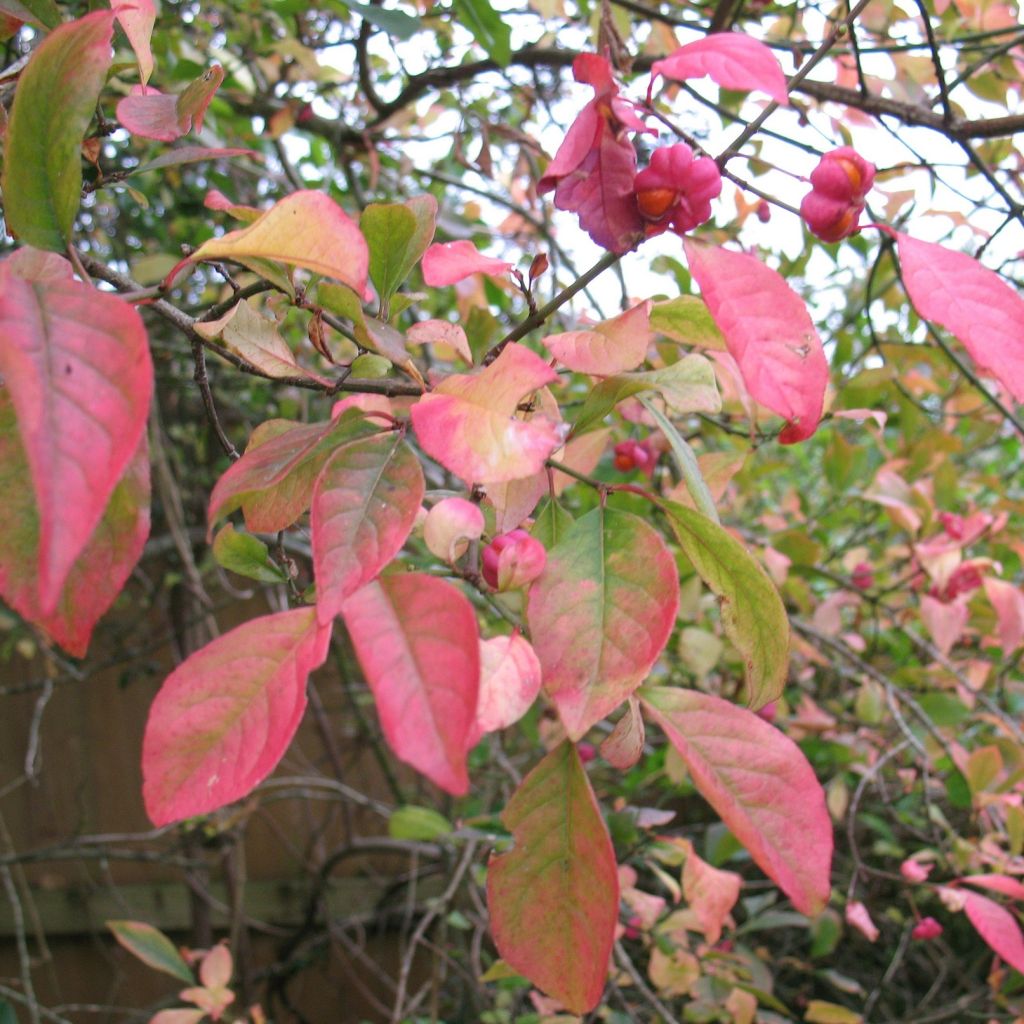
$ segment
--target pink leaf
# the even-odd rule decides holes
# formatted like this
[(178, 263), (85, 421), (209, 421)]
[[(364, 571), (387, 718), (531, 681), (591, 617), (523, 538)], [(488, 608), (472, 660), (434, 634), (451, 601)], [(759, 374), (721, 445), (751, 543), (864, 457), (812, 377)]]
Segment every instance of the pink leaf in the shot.
[(374, 696), (384, 735), (395, 754), (447, 792), (461, 796), (468, 791), (466, 757), (477, 706), (480, 672), (478, 631), (472, 604), (455, 586), (435, 577), (411, 573), (386, 576), (362, 588), (345, 602), (342, 613), (367, 682)]
[(376, 433), (375, 425), (354, 411), (325, 423), (298, 424), (283, 420), (265, 421), (253, 433), (245, 453), (219, 479), (211, 495), (208, 513), (210, 530), (220, 518), (243, 506), (247, 527), (252, 532), (273, 533), (286, 528), (309, 507), (317, 477), (335, 449), (340, 445)]
[(1009, 658), (1024, 640), (1024, 593), (1010, 582), (992, 577), (986, 577), (983, 582), (986, 596), (996, 613), (999, 639), (1004, 655)]
[(502, 959), (544, 992), (562, 1002), (571, 1013), (584, 1014), (599, 1003), (607, 975), (619, 906), (619, 888), (614, 849), (574, 745), (564, 742), (538, 764), (523, 781), (502, 816), (502, 821), (513, 834), (514, 849), (491, 859), (488, 868), (488, 903), (494, 940)]
[(982, 938), (994, 952), (1016, 970), (1024, 973), (1024, 940), (1016, 917), (999, 904), (974, 892), (965, 892), (963, 909), (969, 919)]
[(454, 284), (475, 273), (483, 273), (493, 277), (504, 277), (512, 267), (512, 263), (481, 254), (469, 240), (461, 240), (445, 243), (436, 243), (431, 245), (423, 255), (421, 267), (425, 283), (431, 287), (442, 287)]
[(173, 141), (187, 133), (191, 125), (182, 126), (179, 121), (176, 95), (162, 93), (155, 89), (144, 86), (134, 86), (130, 94), (119, 101), (116, 108), (116, 116), (121, 125), (134, 136), (165, 142)]
[(659, 75), (677, 81), (708, 76), (721, 87), (737, 91), (761, 90), (781, 105), (789, 105), (786, 78), (776, 57), (767, 45), (749, 36), (731, 31), (713, 34), (682, 46), (667, 57), (657, 61), (651, 67), (652, 82)]
[(650, 313), (653, 303), (648, 299), (612, 319), (597, 325), (592, 329), (569, 332), (544, 338), (543, 344), (559, 362), (574, 372), (608, 376), (636, 368), (646, 359), (648, 347), (654, 336), (650, 326)]
[(920, 316), (947, 329), (962, 343), (976, 364), (996, 378), (1018, 402), (1024, 402), (1024, 300), (998, 275), (968, 255), (897, 232), (898, 249), (903, 281), (910, 299)]
[(225, 634), (191, 655), (165, 681), (151, 707), (143, 743), (143, 794), (149, 818), (158, 826), (214, 810), (247, 795), (274, 770), (296, 732), (306, 704), (306, 681), (310, 672), (325, 661), (331, 629), (318, 627), (314, 608), (303, 608), (253, 619)]
[(660, 534), (636, 515), (617, 510), (596, 508), (575, 522), (549, 552), (545, 571), (530, 589), (527, 614), (532, 638), (543, 669), (544, 691), (555, 705), (569, 737), (575, 741), (624, 701), (647, 676), (668, 640), (675, 621), (679, 585), (675, 560)]
[(686, 858), (682, 877), (684, 897), (696, 915), (708, 943), (713, 944), (718, 942), (723, 928), (739, 896), (742, 879), (738, 874), (716, 868), (702, 860), (691, 847)]
[(518, 721), (531, 707), (541, 688), (541, 666), (533, 647), (519, 633), (480, 642), (481, 679), (473, 736), (469, 745), (474, 745), (483, 734), (504, 729)]
[(5, 263), (0, 270), (0, 373), (12, 399), (21, 440), (29, 466), (39, 521), (39, 611), (46, 617), (55, 611), (67, 576), (102, 517), (113, 492), (139, 446), (145, 427), (154, 378), (145, 331), (136, 309), (117, 297), (73, 280), (24, 280)]
[(997, 874), (986, 874), (965, 876), (959, 879), (960, 882), (991, 890), (1018, 900), (1024, 900), (1024, 885), (1018, 880), (1008, 876)]
[(150, 41), (156, 17), (156, 9), (153, 0), (111, 0), (111, 6), (126, 35), (138, 61), (140, 76), (143, 86), (147, 83), (153, 71), (154, 64)]
[(757, 864), (779, 885), (800, 912), (811, 915), (821, 912), (829, 899), (829, 879), (833, 842), (832, 827), (823, 791), (805, 757), (794, 742), (749, 710), (734, 706), (720, 698), (690, 690), (651, 687), (639, 695), (684, 760), (696, 788), (713, 807), (730, 830), (746, 847)]
[(828, 376), (828, 366), (820, 340), (804, 304), (781, 276), (753, 256), (688, 240), (683, 241), (690, 267), (712, 316), (724, 336), (729, 351), (739, 365), (746, 386), (753, 398), (789, 421), (778, 440), (785, 444), (804, 440), (813, 434), (821, 417)]
[(456, 374), (448, 377), (431, 393), (424, 395), (411, 409), (412, 422), (423, 451), (468, 482), (495, 483), (529, 476), (540, 471), (545, 461), (562, 440), (559, 427), (545, 416), (535, 416), (526, 422), (515, 417), (519, 402), (530, 393), (557, 379), (557, 375), (544, 361), (524, 346), (511, 343), (490, 366), (473, 375)]
[(635, 697), (628, 697), (626, 711), (616, 724), (613, 730), (600, 745), (601, 755), (615, 768), (625, 771), (633, 767), (640, 759), (643, 753), (645, 738), (645, 729), (638, 702)]
[(332, 454), (317, 479), (312, 499), (311, 526), (314, 569), (317, 585), (317, 612), (320, 623), (327, 623), (341, 611), (344, 600), (375, 577), (400, 551), (413, 527), (423, 498), (425, 483), (418, 459), (395, 431), (345, 443)]
[(443, 320), (433, 319), (416, 323), (407, 331), (406, 339), (409, 344), (445, 344), (451, 348), (468, 364), (473, 365), (473, 357), (465, 331), (460, 325)]
[(862, 934), (868, 941), (874, 943), (879, 937), (879, 930), (871, 918), (866, 906), (860, 901), (851, 901), (846, 904), (844, 915), (847, 923)]
[(921, 597), (921, 617), (935, 645), (943, 656), (947, 655), (963, 634), (969, 618), (969, 611), (966, 598), (961, 598), (949, 603), (944, 603), (924, 593)]
[(100, 522), (69, 571), (53, 611), (47, 615), (41, 609), (38, 591), (38, 560), (39, 516), (31, 489), (25, 486), (29, 474), (23, 448), (17, 436), (11, 401), (5, 389), (0, 389), (0, 515), (6, 527), (0, 534), (0, 594), (23, 618), (38, 625), (47, 635), (75, 657), (85, 657), (95, 623), (104, 615), (120, 592), (141, 555), (150, 527), (150, 480), (147, 436), (144, 432), (130, 464), (116, 485)]

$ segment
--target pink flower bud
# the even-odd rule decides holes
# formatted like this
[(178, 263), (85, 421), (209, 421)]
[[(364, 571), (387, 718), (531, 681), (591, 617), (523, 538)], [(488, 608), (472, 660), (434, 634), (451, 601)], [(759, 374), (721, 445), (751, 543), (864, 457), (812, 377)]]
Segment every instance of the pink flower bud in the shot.
[(943, 926), (931, 916), (921, 919), (911, 932), (913, 939), (925, 941), (932, 940), (939, 937), (943, 932)]
[(590, 743), (584, 741), (577, 744), (577, 753), (582, 764), (588, 763), (596, 758), (597, 754), (596, 748)]
[(627, 440), (616, 444), (614, 451), (614, 467), (621, 472), (629, 472), (635, 469), (639, 469), (649, 475), (653, 474), (654, 467), (658, 456), (652, 451), (648, 441)]
[(856, 232), (867, 192), (872, 188), (876, 169), (850, 147), (842, 147), (824, 155), (810, 177), (812, 190), (802, 201), (800, 211), (811, 232), (825, 242), (836, 242)]
[(684, 142), (654, 150), (648, 167), (636, 174), (634, 187), (639, 213), (648, 224), (647, 235), (657, 234), (669, 228), (681, 236), (711, 217), (711, 201), (720, 194), (722, 185), (720, 172), (714, 160), (706, 156), (695, 157), (691, 148)]
[(854, 566), (851, 576), (851, 581), (854, 587), (863, 590), (868, 590), (874, 586), (874, 577), (872, 568), (870, 564), (865, 562), (861, 562)]
[(546, 552), (542, 543), (520, 528), (494, 538), (482, 553), (482, 574), (485, 581), (495, 590), (505, 591), (521, 587), (531, 582), (540, 575), (546, 563)]

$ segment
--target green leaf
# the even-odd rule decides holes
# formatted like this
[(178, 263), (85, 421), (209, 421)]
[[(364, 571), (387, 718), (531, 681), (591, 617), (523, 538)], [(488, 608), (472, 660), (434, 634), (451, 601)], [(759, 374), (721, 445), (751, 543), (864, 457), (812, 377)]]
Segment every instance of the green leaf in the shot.
[(0, 999), (0, 1024), (18, 1024), (18, 1020), (13, 1007), (7, 1000)]
[(650, 326), (653, 331), (676, 342), (708, 349), (726, 350), (725, 341), (704, 302), (695, 296), (684, 295), (668, 301), (655, 304), (650, 313)]
[(440, 813), (430, 808), (408, 805), (397, 808), (391, 815), (387, 824), (390, 837), (397, 839), (419, 841), (431, 841), (450, 834), (453, 830), (452, 824)]
[(232, 524), (228, 523), (216, 535), (212, 547), (215, 560), (225, 569), (258, 582), (271, 583), (287, 582), (288, 577), (284, 572), (270, 561), (269, 550), (263, 542), (250, 534), (236, 532)]
[(123, 947), (150, 967), (168, 974), (187, 984), (195, 984), (195, 978), (176, 948), (166, 936), (151, 925), (141, 922), (122, 920), (106, 921), (106, 924), (116, 939)]
[(486, 0), (454, 0), (452, 10), (456, 18), (461, 21), (492, 59), (501, 66), (507, 65), (511, 57), (511, 28)]
[(780, 596), (767, 574), (744, 546), (719, 525), (700, 513), (673, 502), (662, 503), (681, 546), (697, 572), (719, 600), (722, 623), (728, 636), (743, 658), (749, 704), (754, 710), (781, 696), (788, 671), (790, 626)]
[(399, 10), (389, 9), (364, 3), (360, 0), (346, 0), (347, 6), (365, 20), (393, 36), (403, 40), (411, 38), (415, 33), (423, 28), (422, 22), (418, 18)]
[(73, 223), (80, 203), (82, 179), (80, 146), (93, 116), (112, 56), (113, 12), (98, 11), (54, 29), (37, 48), (19, 80), (7, 132), (2, 185), (7, 228), (22, 241), (41, 249), (63, 252), (71, 238)]
[(538, 540), (549, 550), (557, 545), (571, 527), (574, 521), (573, 517), (555, 498), (549, 498), (537, 515), (530, 534)]
[(618, 915), (619, 897), (615, 854), (587, 777), (574, 746), (565, 741), (535, 767), (518, 788), (501, 819), (514, 836), (515, 848), (491, 860), (488, 871), (488, 902), (495, 945), (505, 962), (549, 995), (561, 1001), (571, 1013), (584, 1014), (597, 1006), (604, 988)]
[(61, 23), (60, 13), (53, 0), (0, 0), (0, 12), (7, 14), (21, 21), (27, 22), (48, 29), (54, 28)]
[(371, 278), (379, 293), (383, 307), (398, 289), (418, 262), (433, 239), (435, 228), (437, 204), (432, 195), (412, 198), (403, 204), (369, 204), (360, 217), (360, 227), (369, 247), (370, 259), (369, 268)]
[(649, 391), (654, 391), (660, 394), (673, 412), (682, 414), (695, 412), (716, 413), (721, 410), (721, 401), (715, 380), (712, 364), (701, 355), (691, 354), (663, 369), (643, 372), (620, 374), (601, 381), (588, 395), (573, 429), (574, 436), (582, 433), (605, 417), (619, 403), (632, 396)]

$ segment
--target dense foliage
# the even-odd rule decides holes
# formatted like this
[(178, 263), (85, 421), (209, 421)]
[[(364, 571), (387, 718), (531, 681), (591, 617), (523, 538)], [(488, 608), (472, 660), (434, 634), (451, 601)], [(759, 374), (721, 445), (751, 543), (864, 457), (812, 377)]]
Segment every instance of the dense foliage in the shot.
[[(5, 45), (3, 195), (10, 250), (0, 264), (0, 589), (4, 697), (37, 694), (18, 769), (0, 799), (28, 792), (55, 755), (39, 742), (55, 689), (117, 664), (127, 684), (152, 688), (137, 803), (156, 829), (94, 837), (73, 821), (53, 849), (28, 848), (3, 826), (0, 875), (14, 917), (19, 976), (0, 980), (0, 1013), (63, 1022), (81, 1013), (36, 999), (29, 864), (89, 851), (208, 873), (225, 860), (232, 892), (227, 945), (199, 909), (181, 950), (128, 905), (107, 938), (177, 982), (162, 1005), (131, 1011), (162, 1024), (301, 1018), (304, 975), (341, 955), (371, 976), (360, 988), (379, 1020), (832, 1022), (1020, 1019), (1024, 1015), (1022, 671), (1024, 303), (1017, 290), (1024, 210), (1017, 140), (1023, 41), (1015, 2), (645, 4), (623, 0), (496, 9), (483, 0), (424, 3), (70, 3), (0, 0)], [(253, 824), (279, 798), (304, 805), (301, 866), (308, 910), (294, 927), (252, 917), (237, 859)], [(340, 919), (329, 908), (336, 866), (367, 851), (394, 856), (405, 909)], [(330, 756), (273, 779), (308, 715)], [(351, 770), (346, 745), (354, 734), (372, 749), (385, 793)], [(367, 923), (401, 939), (394, 972), (367, 953)], [(147, 655), (168, 640), (175, 662), (158, 675)], [(252, 951), (257, 934), (275, 937), (272, 958)], [(339, 831), (316, 808), (325, 802), (343, 816)], [(157, 620), (168, 635), (140, 644)]]

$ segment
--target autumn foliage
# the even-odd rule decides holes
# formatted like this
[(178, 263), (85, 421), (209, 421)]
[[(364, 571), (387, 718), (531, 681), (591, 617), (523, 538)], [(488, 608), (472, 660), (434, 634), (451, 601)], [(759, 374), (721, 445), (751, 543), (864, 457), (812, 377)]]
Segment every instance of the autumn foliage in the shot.
[[(256, 95), (272, 64), (212, 63), (173, 91), (153, 55), (163, 16), (146, 0), (97, 9), (0, 1), (32, 51), (17, 75), (4, 138), (3, 206), (12, 246), (0, 265), (0, 597), (47, 664), (82, 657), (143, 556), (152, 520), (171, 516), (166, 489), (154, 503), (148, 445), (157, 442), (170, 345), (189, 365), (216, 469), (175, 530), (197, 532), (180, 546), (275, 594), (265, 611), (185, 652), (154, 695), (141, 745), (142, 802), (152, 825), (181, 827), (259, 794), (292, 745), (325, 662), (349, 658), (390, 765), (427, 782), (438, 812), (398, 838), (447, 842), (478, 869), (490, 927), (483, 984), (516, 982), (542, 1018), (625, 1011), (636, 1021), (700, 1005), (710, 1021), (865, 1021), (880, 997), (822, 999), (806, 977), (778, 994), (744, 938), (770, 910), (823, 957), (845, 941), (941, 944), (949, 929), (994, 967), (983, 998), (1017, 1009), (1024, 945), (1016, 910), (1023, 893), (1019, 655), (1024, 637), (1018, 403), (1024, 402), (1024, 309), (1002, 227), (941, 234), (918, 192), (896, 193), (905, 165), (878, 157), (864, 120), (900, 114), (970, 148), (972, 123), (933, 85), (944, 114), (836, 85), (815, 158), (781, 146), (770, 115), (795, 103), (814, 65), (844, 75), (858, 12), (834, 15), (788, 77), (773, 28), (750, 23), (680, 43), (663, 22), (634, 71), (608, 4), (601, 9), (595, 50), (572, 55), (575, 98), (549, 158), (503, 126), (520, 159), (497, 171), (484, 155), (501, 126), (482, 128), (474, 170), (517, 195), (497, 256), (452, 212), (443, 174), (389, 198), (380, 176), (394, 167), (390, 104), (372, 90), (368, 36), (402, 32), (391, 8), (351, 8), (368, 127), (349, 138), (318, 104)], [(154, 171), (200, 190), (181, 251), (163, 241), (161, 270), (143, 286), (126, 273), (118, 233), (149, 243), (128, 219), (100, 231), (102, 192), (148, 204), (149, 184), (123, 192), (125, 180)], [(150, 925), (117, 920), (110, 929), (130, 953), (188, 985), (161, 1024), (222, 1018), (233, 998), (231, 952), (217, 944), (187, 960)], [(512, 53), (502, 18), (475, 0), (469, 30), (494, 67), (539, 61), (537, 46)], [(883, 829), (858, 847), (858, 806), (889, 770), (907, 833)], [(345, 191), (298, 161), (304, 133), (360, 154)], [(681, 125), (684, 100), (711, 80), (710, 112), (747, 126), (724, 147)], [(230, 421), (209, 379), (229, 376), (268, 386)], [(582, 275), (559, 243), (575, 227), (598, 261)], [(1012, 190), (991, 180), (1007, 225), (1021, 228), (1016, 173)], [(589, 286), (628, 266), (618, 311)], [(935, 709), (938, 694), (976, 717), (963, 735)], [(956, 7), (922, 8), (924, 21), (950, 27)], [(985, 463), (961, 489), (952, 458)], [(933, 801), (948, 799), (973, 822), (953, 825)], [(843, 297), (815, 295), (814, 278), (832, 274)], [(839, 732), (839, 710), (879, 732)], [(698, 845), (681, 809), (719, 842)], [(479, 786), (498, 764), (516, 784)], [(845, 276), (843, 260), (870, 261), (870, 274)], [(273, 148), (240, 127), (258, 116)], [(150, 200), (173, 210), (177, 195), (152, 187)], [(318, 61), (306, 35), (287, 52)], [(401, 977), (393, 1020), (409, 1013)], [(921, 827), (905, 824), (922, 793)]]

